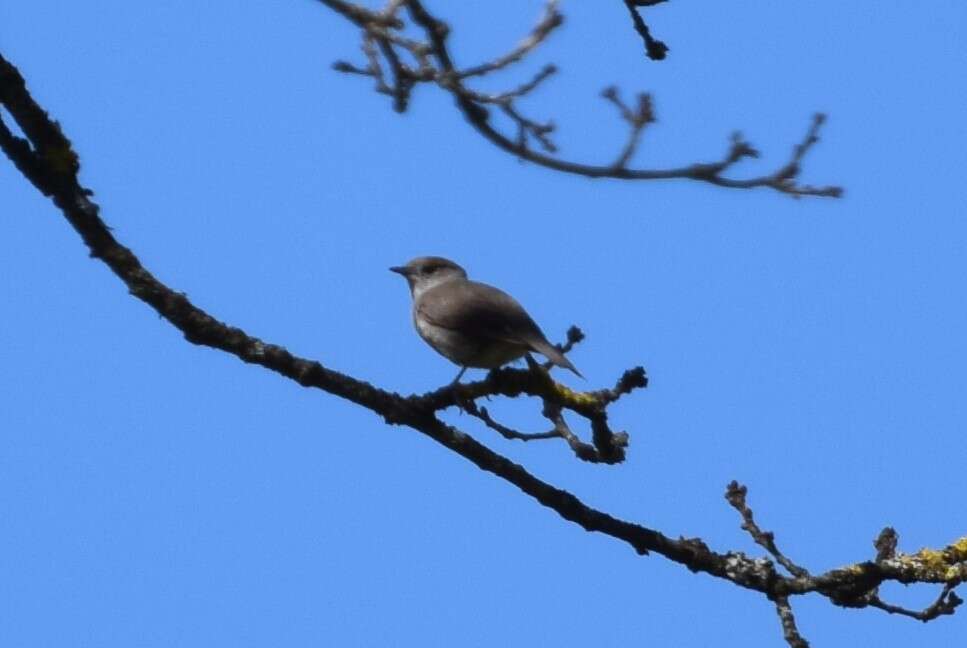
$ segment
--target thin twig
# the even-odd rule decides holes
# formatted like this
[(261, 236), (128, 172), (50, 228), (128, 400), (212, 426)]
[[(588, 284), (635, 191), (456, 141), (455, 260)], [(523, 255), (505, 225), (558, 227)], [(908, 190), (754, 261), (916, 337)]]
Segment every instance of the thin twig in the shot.
[(639, 93), (637, 106), (633, 109), (626, 105), (621, 99), (617, 87), (611, 86), (602, 91), (602, 96), (617, 107), (622, 117), (629, 126), (629, 135), (625, 146), (612, 166), (617, 169), (625, 168), (638, 146), (642, 132), (648, 125), (656, 121), (652, 99), (649, 93)]
[(791, 561), (778, 549), (774, 541), (774, 536), (773, 532), (761, 530), (754, 520), (753, 513), (746, 503), (747, 487), (733, 480), (727, 487), (725, 498), (740, 514), (743, 519), (742, 529), (748, 532), (755, 542), (766, 549), (791, 575), (800, 578), (809, 578), (809, 572)]
[(375, 38), (368, 34), (363, 39), (361, 47), (368, 62), (366, 69), (369, 70), (376, 82), (376, 90), (382, 94), (393, 95), (393, 91), (386, 82), (385, 78), (377, 51)]
[(553, 427), (547, 432), (529, 433), (521, 432), (498, 422), (493, 419), (486, 407), (478, 407), (473, 400), (463, 402), (463, 411), (479, 419), (489, 428), (495, 431), (508, 440), (533, 441), (560, 438), (565, 440), (578, 458), (593, 463), (610, 463), (598, 450), (595, 446), (582, 442), (573, 432), (567, 424), (563, 415), (563, 409), (559, 404), (544, 400), (542, 415), (550, 421)]
[(523, 152), (529, 151), (527, 144), (527, 136), (532, 137), (538, 141), (544, 150), (552, 153), (557, 151), (557, 147), (548, 135), (554, 131), (556, 127), (553, 122), (539, 123), (533, 121), (519, 113), (510, 102), (500, 104), (500, 109), (518, 125), (518, 142), (517, 149), (522, 152), (519, 157), (528, 158)]
[(649, 28), (640, 14), (638, 7), (645, 6), (652, 6), (667, 1), (665, 0), (623, 0), (630, 14), (634, 28), (641, 38), (645, 46), (646, 52), (648, 57), (653, 60), (663, 60), (666, 56), (669, 49), (665, 43), (653, 37), (650, 32)]
[(913, 610), (884, 602), (878, 595), (871, 596), (868, 602), (870, 606), (883, 610), (891, 614), (896, 614), (909, 617), (925, 623), (941, 616), (954, 614), (957, 607), (964, 602), (953, 590), (954, 584), (945, 584), (942, 589), (937, 599), (932, 604), (920, 611)]
[[(403, 24), (394, 14), (388, 14), (381, 12), (375, 12), (353, 3), (342, 0), (319, 0), (320, 2), (357, 24), (361, 25), (367, 23), (393, 28), (402, 28)], [(391, 2), (391, 5), (399, 4), (395, 2)]]
[(877, 551), (875, 559), (878, 562), (895, 558), (898, 541), (898, 536), (896, 531), (891, 527), (885, 527), (874, 541), (874, 547)]
[(649, 385), (649, 380), (644, 368), (639, 366), (625, 371), (622, 375), (616, 382), (614, 387), (610, 389), (598, 390), (592, 393), (599, 402), (609, 405), (620, 399), (621, 397), (630, 393), (636, 389), (645, 388)]
[(545, 6), (544, 12), (530, 34), (515, 48), (506, 54), (494, 60), (456, 72), (457, 78), (462, 79), (478, 76), (482, 76), (501, 69), (518, 62), (545, 41), (552, 31), (563, 24), (564, 16), (557, 10), (558, 0), (550, 0)]
[(797, 628), (795, 619), (788, 596), (782, 595), (772, 596), (781, 624), (784, 638), (791, 648), (809, 648), (809, 643), (802, 637)]
[(387, 39), (377, 37), (376, 41), (383, 55), (389, 64), (394, 77), (391, 93), (394, 98), (394, 110), (400, 113), (405, 112), (408, 105), (410, 93), (416, 81), (413, 74), (401, 61), (392, 45)]
[(604, 454), (595, 446), (583, 442), (575, 435), (567, 424), (563, 416), (563, 411), (560, 405), (549, 401), (545, 400), (542, 415), (554, 424), (553, 430), (568, 443), (575, 455), (580, 459), (594, 463), (612, 463), (610, 454)]
[(498, 93), (483, 93), (471, 90), (465, 90), (468, 96), (479, 103), (498, 104), (505, 104), (514, 99), (519, 98), (528, 94), (535, 90), (539, 84), (558, 71), (555, 65), (546, 65), (528, 81), (512, 89)]
[(496, 431), (505, 438), (511, 440), (532, 441), (556, 438), (560, 438), (560, 433), (555, 429), (546, 432), (532, 433), (523, 433), (501, 424), (493, 419), (486, 407), (478, 407), (474, 401), (470, 401), (466, 403), (465, 411), (469, 414), (481, 420), (489, 428)]

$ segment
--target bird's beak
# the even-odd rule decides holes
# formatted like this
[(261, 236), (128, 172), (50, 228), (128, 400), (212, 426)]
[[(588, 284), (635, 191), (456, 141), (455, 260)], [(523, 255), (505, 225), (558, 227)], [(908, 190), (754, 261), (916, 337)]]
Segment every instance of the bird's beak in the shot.
[(409, 272), (408, 268), (404, 266), (395, 266), (389, 268), (390, 271), (404, 276), (408, 276)]

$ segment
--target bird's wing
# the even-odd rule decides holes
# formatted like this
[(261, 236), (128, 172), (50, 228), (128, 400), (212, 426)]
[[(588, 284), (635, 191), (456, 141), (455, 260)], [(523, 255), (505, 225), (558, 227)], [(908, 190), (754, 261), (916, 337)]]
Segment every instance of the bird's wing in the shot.
[(420, 315), (436, 326), (458, 331), (465, 336), (486, 340), (497, 340), (531, 347), (534, 341), (546, 341), (539, 327), (514, 298), (500, 290), (488, 285), (471, 281), (458, 281), (439, 286), (442, 290), (431, 289), (417, 306)]
[(539, 327), (515, 299), (497, 288), (477, 282), (465, 280), (458, 283), (443, 284), (447, 288), (434, 293), (433, 288), (419, 302), (417, 309), (419, 314), (433, 325), (461, 332), (464, 336), (481, 340), (496, 340), (524, 346), (545, 356), (552, 362), (583, 377), (570, 360), (548, 341)]

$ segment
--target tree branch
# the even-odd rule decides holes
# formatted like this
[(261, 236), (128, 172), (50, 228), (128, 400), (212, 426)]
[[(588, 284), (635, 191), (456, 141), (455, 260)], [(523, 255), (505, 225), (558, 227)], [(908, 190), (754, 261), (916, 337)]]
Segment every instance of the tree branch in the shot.
[(809, 577), (809, 571), (795, 564), (779, 551), (774, 541), (774, 534), (769, 531), (762, 531), (755, 522), (753, 513), (746, 503), (747, 488), (733, 480), (727, 487), (726, 500), (741, 514), (743, 521), (741, 528), (749, 533), (755, 542), (766, 549), (773, 557), (780, 564), (792, 575), (796, 577)]
[(612, 166), (617, 169), (624, 169), (638, 147), (641, 134), (648, 124), (656, 122), (651, 95), (642, 92), (638, 96), (638, 103), (635, 109), (629, 108), (621, 99), (617, 88), (612, 86), (605, 89), (601, 94), (605, 99), (616, 105), (622, 117), (629, 125), (629, 135), (627, 143), (618, 158)]
[[(409, 426), (512, 485), (565, 519), (587, 530), (605, 534), (628, 545), (639, 554), (656, 553), (695, 572), (701, 572), (763, 594), (775, 603), (787, 641), (796, 646), (807, 645), (796, 629), (789, 604), (789, 597), (815, 592), (843, 607), (872, 607), (926, 621), (953, 613), (961, 601), (953, 589), (967, 579), (967, 535), (940, 549), (924, 549), (912, 554), (896, 552), (896, 532), (883, 532), (876, 541), (877, 558), (813, 575), (782, 557), (769, 534), (758, 528), (745, 502), (745, 488), (733, 483), (726, 494), (742, 514), (747, 529), (774, 558), (752, 558), (738, 551), (716, 552), (698, 538), (670, 537), (660, 531), (616, 517), (585, 504), (574, 495), (535, 477), (524, 467), (491, 450), (466, 433), (439, 420), (437, 412), (458, 402), (454, 388), (447, 387), (421, 395), (404, 397), (293, 354), (281, 346), (267, 343), (211, 316), (149, 273), (134, 253), (119, 242), (101, 219), (98, 205), (91, 200), (93, 193), (79, 183), (80, 160), (64, 133), (30, 95), (18, 70), (0, 55), (0, 104), (17, 124), (25, 137), (13, 134), (0, 110), (0, 149), (42, 194), (49, 197), (82, 239), (92, 257), (101, 260), (126, 285), (131, 295), (148, 305), (181, 332), (187, 341), (229, 353), (247, 363), (257, 364), (305, 386), (325, 391), (372, 411), (390, 424)], [(577, 393), (553, 381), (544, 369), (535, 364), (528, 370), (501, 369), (490, 372), (483, 381), (460, 386), (473, 399), (491, 394), (540, 396), (545, 404), (545, 416), (557, 425), (564, 408), (590, 420), (595, 451), (604, 458), (622, 452), (628, 437), (612, 433), (607, 425), (606, 406), (647, 383), (643, 368), (627, 370), (612, 389)], [(943, 588), (936, 602), (918, 614), (881, 601), (876, 588), (886, 582), (942, 584)], [(780, 574), (773, 559), (793, 573), (790, 577)], [(568, 344), (576, 344), (579, 332), (569, 333)], [(408, 5), (419, 16), (419, 4), (409, 0)]]
[(809, 643), (802, 636), (798, 630), (795, 619), (788, 596), (782, 595), (772, 597), (778, 614), (783, 632), (784, 638), (791, 648), (809, 648)]
[(478, 407), (474, 401), (470, 401), (466, 409), (467, 413), (481, 420), (489, 428), (496, 431), (506, 439), (526, 441), (541, 440), (561, 437), (561, 434), (556, 428), (546, 432), (532, 433), (523, 433), (499, 423), (492, 418), (486, 407)]
[[(759, 155), (755, 148), (736, 133), (724, 158), (718, 161), (694, 163), (687, 166), (661, 169), (634, 169), (627, 166), (638, 146), (643, 128), (657, 120), (651, 96), (642, 92), (635, 112), (623, 107), (621, 113), (630, 128), (627, 141), (612, 164), (596, 165), (554, 157), (558, 149), (551, 137), (556, 125), (527, 117), (518, 107), (517, 101), (526, 97), (558, 69), (548, 64), (529, 81), (501, 93), (482, 93), (466, 85), (474, 78), (512, 67), (534, 52), (564, 22), (555, 0), (550, 0), (531, 33), (511, 51), (490, 61), (464, 68), (458, 67), (452, 59), (448, 44), (450, 28), (426, 9), (420, 0), (391, 0), (383, 12), (375, 12), (343, 2), (321, 1), (360, 28), (364, 44), (371, 40), (376, 42), (394, 78), (391, 86), (383, 78), (380, 65), (371, 59), (372, 48), (365, 51), (370, 63), (364, 68), (339, 60), (332, 66), (339, 72), (372, 76), (377, 80), (377, 91), (394, 97), (394, 109), (401, 112), (407, 108), (409, 95), (417, 84), (433, 84), (452, 95), (459, 110), (478, 133), (500, 149), (521, 159), (555, 171), (592, 178), (608, 178), (626, 180), (662, 180), (685, 179), (733, 189), (768, 188), (795, 198), (806, 196), (840, 197), (844, 191), (838, 186), (816, 186), (798, 183), (803, 158), (819, 140), (819, 131), (825, 120), (825, 115), (816, 115), (804, 139), (796, 145), (789, 160), (774, 172), (751, 178), (733, 178), (724, 174), (739, 162)], [(665, 0), (624, 0), (650, 51), (663, 57), (666, 47), (659, 41), (652, 39), (638, 9)], [(493, 124), (488, 106), (494, 106), (512, 122), (517, 132), (507, 136)], [(420, 29), (424, 40), (416, 40), (402, 36), (408, 26)], [(416, 70), (403, 63), (397, 50), (406, 52), (418, 64)], [(607, 88), (603, 96), (622, 107), (614, 88)], [(406, 25), (398, 15), (402, 8), (407, 9), (412, 25)], [(533, 140), (544, 152), (537, 152), (530, 146)]]
[(638, 7), (653, 6), (664, 2), (668, 0), (623, 0), (630, 14), (634, 28), (641, 38), (645, 47), (646, 53), (649, 58), (653, 60), (662, 60), (665, 58), (669, 48), (665, 43), (655, 38), (651, 35), (650, 30), (640, 14)]
[(520, 44), (508, 53), (492, 61), (468, 68), (458, 74), (459, 78), (464, 79), (475, 76), (482, 76), (507, 67), (522, 60), (528, 54), (535, 49), (558, 27), (563, 24), (564, 16), (557, 11), (557, 0), (550, 0), (545, 6), (544, 12), (529, 36), (522, 40)]
[[(492, 371), (484, 382), (460, 385), (450, 389), (455, 401), (464, 411), (483, 421), (485, 425), (507, 438), (525, 441), (561, 438), (565, 440), (578, 458), (588, 462), (612, 464), (624, 461), (629, 434), (612, 432), (607, 423), (606, 406), (632, 390), (647, 386), (647, 379), (641, 367), (630, 370), (624, 374), (613, 389), (579, 394), (550, 381), (545, 364), (538, 364), (528, 354), (526, 358), (530, 369), (524, 376), (540, 376), (535, 384), (541, 385), (531, 390), (538, 393), (543, 403), (542, 413), (553, 425), (549, 432), (523, 433), (495, 421), (486, 408), (478, 408), (473, 400), (482, 393), (486, 395), (500, 383), (509, 379)], [(563, 414), (565, 407), (589, 419), (592, 431), (593, 445), (582, 442), (565, 421)], [(445, 389), (423, 396), (426, 402), (437, 403), (434, 407), (445, 407), (448, 395)], [(558, 346), (565, 354), (576, 340), (584, 339), (578, 327), (571, 327), (568, 332), (568, 343)], [(508, 396), (530, 392), (517, 392), (515, 386), (508, 382)]]
[(951, 615), (963, 601), (957, 595), (950, 584), (946, 584), (933, 604), (921, 611), (917, 611), (886, 603), (876, 595), (870, 598), (869, 605), (892, 614), (897, 614), (909, 617), (924, 622), (932, 620), (942, 615)]

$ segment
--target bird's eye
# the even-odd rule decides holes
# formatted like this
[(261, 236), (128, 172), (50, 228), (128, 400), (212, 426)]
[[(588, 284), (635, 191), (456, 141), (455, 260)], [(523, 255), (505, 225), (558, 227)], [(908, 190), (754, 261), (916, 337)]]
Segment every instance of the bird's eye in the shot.
[(423, 268), (424, 274), (433, 274), (439, 267), (440, 266), (431, 265), (428, 265)]

